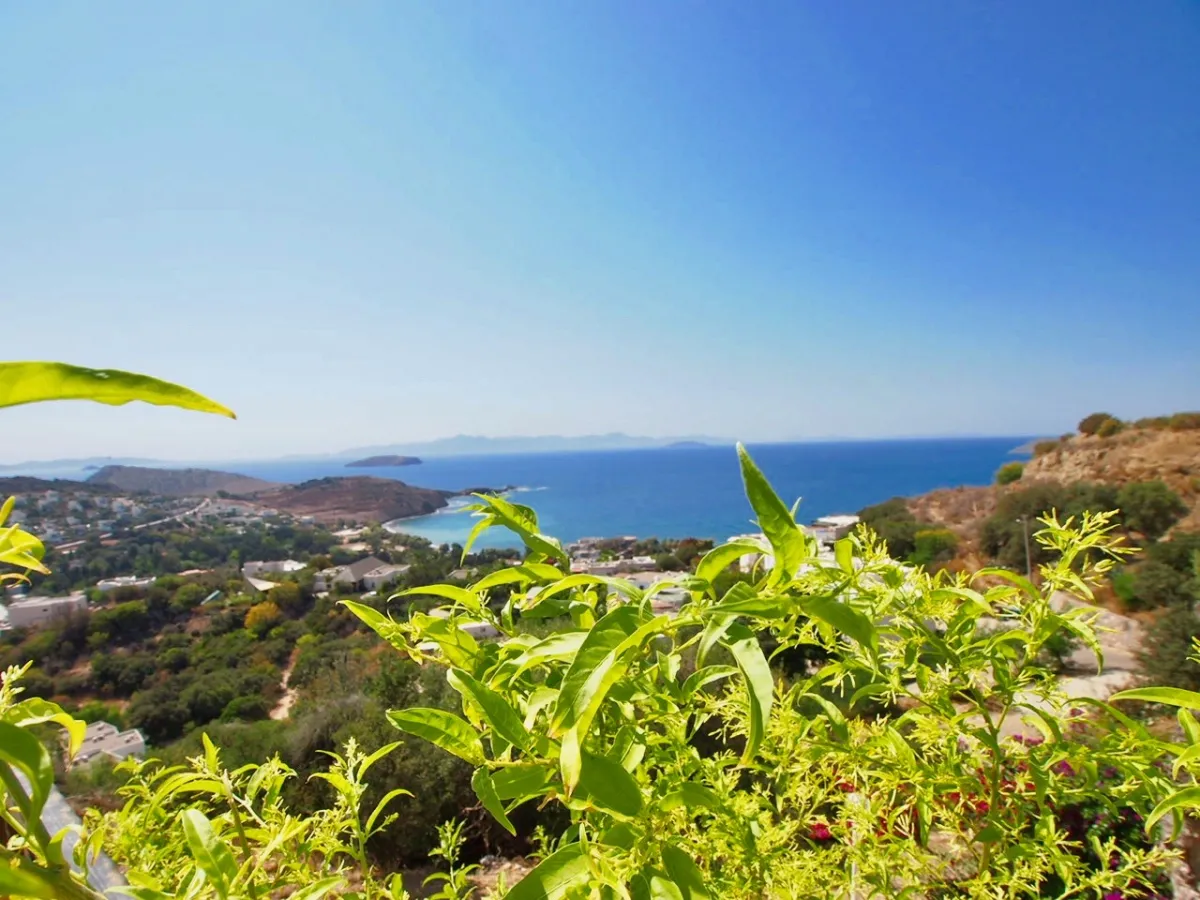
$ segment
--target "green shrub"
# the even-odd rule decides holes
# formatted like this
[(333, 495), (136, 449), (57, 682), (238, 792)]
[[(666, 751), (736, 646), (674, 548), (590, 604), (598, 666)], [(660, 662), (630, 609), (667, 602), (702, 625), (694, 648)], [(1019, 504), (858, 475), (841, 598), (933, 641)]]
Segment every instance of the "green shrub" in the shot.
[(1061, 441), (1056, 439), (1039, 441), (1034, 444), (1033, 451), (1033, 456), (1036, 458), (1057, 450), (1061, 447)]
[(1200, 429), (1200, 412), (1180, 412), (1169, 417), (1169, 427), (1173, 430), (1185, 430)]
[(1105, 438), (1113, 436), (1121, 432), (1125, 427), (1124, 423), (1115, 418), (1110, 418), (1100, 424), (1095, 433), (1098, 437)]
[(915, 532), (914, 543), (914, 549), (908, 560), (912, 564), (925, 566), (947, 561), (953, 558), (957, 550), (958, 544), (958, 537), (954, 532), (947, 529), (923, 529)]
[(1088, 415), (1079, 422), (1078, 429), (1079, 433), (1085, 435), (1096, 435), (1107, 422), (1114, 421), (1115, 417), (1108, 413), (1099, 412)]
[(1024, 470), (1024, 463), (1017, 461), (1013, 461), (1004, 464), (997, 472), (995, 478), (996, 484), (1003, 486), (1018, 481), (1022, 477)]
[(860, 521), (870, 528), (884, 541), (891, 556), (897, 559), (906, 559), (914, 552), (916, 534), (920, 526), (904, 498), (897, 497), (876, 505), (866, 507), (859, 512)]
[(1177, 494), (1161, 480), (1130, 483), (1122, 487), (1117, 495), (1117, 504), (1121, 510), (1124, 522), (1130, 528), (1143, 534), (1151, 540), (1156, 540), (1189, 511), (1188, 507)]

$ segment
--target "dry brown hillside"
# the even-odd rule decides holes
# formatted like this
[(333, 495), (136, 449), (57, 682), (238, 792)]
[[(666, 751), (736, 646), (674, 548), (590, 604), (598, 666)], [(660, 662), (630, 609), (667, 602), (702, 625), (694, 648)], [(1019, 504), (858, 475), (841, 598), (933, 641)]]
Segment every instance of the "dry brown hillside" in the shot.
[(1105, 437), (1076, 435), (1054, 443), (1053, 449), (1045, 449), (1027, 464), (1022, 479), (1007, 486), (965, 487), (938, 490), (908, 499), (908, 506), (918, 520), (951, 528), (968, 540), (968, 549), (981, 524), (995, 509), (997, 501), (1006, 491), (1020, 491), (1039, 481), (1051, 481), (1065, 484), (1082, 481), (1123, 485), (1127, 483), (1160, 479), (1178, 493), (1191, 510), (1175, 527), (1180, 530), (1200, 531), (1200, 429), (1174, 430), (1155, 428), (1130, 428), (1115, 435)]
[(1200, 429), (1180, 430), (1133, 428), (1108, 437), (1077, 435), (1059, 443), (1056, 448), (1037, 456), (1027, 464), (1022, 481), (1043, 479), (1061, 482), (1091, 481), (1118, 484), (1161, 479), (1180, 495), (1192, 512), (1176, 526), (1183, 530), (1197, 530), (1200, 526)]

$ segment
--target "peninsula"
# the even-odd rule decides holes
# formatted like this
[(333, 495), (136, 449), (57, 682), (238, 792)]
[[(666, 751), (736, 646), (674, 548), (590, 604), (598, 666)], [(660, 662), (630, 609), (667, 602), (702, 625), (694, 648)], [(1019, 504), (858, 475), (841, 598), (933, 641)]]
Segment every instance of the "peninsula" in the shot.
[(368, 468), (409, 466), (422, 464), (422, 460), (414, 456), (392, 455), (376, 455), (353, 461), (346, 464), (346, 468)]

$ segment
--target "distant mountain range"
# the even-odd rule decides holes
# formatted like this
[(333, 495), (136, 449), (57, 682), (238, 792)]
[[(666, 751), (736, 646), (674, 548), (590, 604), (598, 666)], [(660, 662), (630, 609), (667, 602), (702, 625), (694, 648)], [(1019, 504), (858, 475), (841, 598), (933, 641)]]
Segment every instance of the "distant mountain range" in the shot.
[(562, 436), (558, 435), (498, 437), (459, 435), (425, 442), (403, 443), (352, 448), (331, 456), (364, 456), (388, 454), (403, 454), (421, 456), (490, 455), (651, 448), (685, 445), (733, 445), (733, 440), (708, 436), (687, 436), (657, 437), (634, 436), (622, 433), (609, 433), (600, 435)]

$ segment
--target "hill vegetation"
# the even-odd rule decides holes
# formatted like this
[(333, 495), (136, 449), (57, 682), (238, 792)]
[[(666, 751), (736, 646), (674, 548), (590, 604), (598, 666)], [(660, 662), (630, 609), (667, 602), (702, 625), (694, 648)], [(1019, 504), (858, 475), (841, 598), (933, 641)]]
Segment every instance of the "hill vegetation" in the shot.
[(411, 486), (397, 480), (370, 476), (354, 476), (339, 478), (321, 478), (294, 485), (282, 486), (257, 494), (255, 502), (302, 517), (311, 517), (318, 522), (330, 524), (340, 521), (385, 522), (396, 519), (430, 514), (448, 505), (448, 492)]
[(222, 492), (233, 495), (249, 495), (276, 487), (275, 483), (238, 474), (199, 468), (173, 469), (117, 465), (108, 465), (97, 470), (87, 479), (88, 483), (116, 488), (126, 492), (147, 493), (170, 497), (210, 497)]

